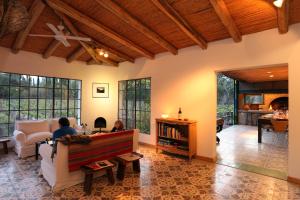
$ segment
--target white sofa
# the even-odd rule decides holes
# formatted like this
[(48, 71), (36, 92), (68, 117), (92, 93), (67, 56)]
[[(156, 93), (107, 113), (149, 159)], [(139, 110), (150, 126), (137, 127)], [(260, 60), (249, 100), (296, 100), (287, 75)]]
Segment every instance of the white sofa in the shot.
[[(39, 152), (42, 158), (41, 163), (41, 172), (43, 176), (52, 188), (53, 191), (57, 191), (66, 188), (80, 183), (84, 181), (84, 173), (80, 170), (69, 172), (68, 163), (68, 146), (64, 145), (59, 142), (57, 146), (57, 152), (53, 160), (51, 159), (52, 147), (48, 144), (42, 144), (39, 149)], [(133, 141), (133, 151), (136, 152), (138, 151), (138, 138), (139, 130), (134, 128)], [(104, 172), (98, 172), (95, 177), (103, 175)]]
[[(15, 144), (15, 148), (14, 148), (19, 158), (24, 158), (26, 157), (35, 155), (35, 143), (41, 141), (45, 140), (47, 138), (51, 137), (53, 132), (59, 128), (58, 119), (54, 118), (56, 119), (42, 120), (32, 120), (16, 121), (15, 124), (15, 130), (13, 134), (14, 135), (13, 139)], [(81, 131), (81, 127), (76, 124), (76, 119), (74, 118), (68, 118), (70, 122), (70, 126), (74, 128), (79, 132)]]

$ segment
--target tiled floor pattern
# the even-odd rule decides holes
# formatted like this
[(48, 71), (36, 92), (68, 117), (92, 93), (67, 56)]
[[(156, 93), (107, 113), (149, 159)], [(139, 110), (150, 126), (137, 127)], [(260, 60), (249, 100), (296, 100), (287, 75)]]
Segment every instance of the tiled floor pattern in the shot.
[(288, 148), (287, 142), (287, 138), (286, 134), (278, 134), (264, 130), (263, 133), (262, 143), (260, 145), (257, 141), (257, 127), (253, 126), (236, 125), (225, 129), (221, 132), (218, 135), (221, 141), (217, 148), (218, 159), (228, 162), (232, 162), (243, 163), (256, 166), (279, 171), (283, 172), (287, 172)]
[(152, 200), (169, 199), (180, 200), (197, 199), (195, 200), (224, 199), (235, 200), (239, 199), (258, 200), (256, 199), (271, 200), (300, 199), (300, 186), (295, 185), (284, 181), (243, 171), (225, 166), (215, 164), (193, 159), (190, 163), (185, 160), (160, 153), (157, 154), (154, 149), (147, 147), (141, 147), (141, 153), (145, 154), (141, 162), (141, 174), (134, 174), (129, 167), (124, 181), (118, 181), (113, 185), (109, 185), (106, 177), (99, 178), (94, 181), (93, 190), (91, 196), (85, 196), (82, 189), (83, 185), (81, 184), (71, 187), (60, 192), (52, 193), (47, 183), (43, 178), (38, 176), (40, 162), (31, 158), (24, 160), (19, 160), (12, 152), (8, 155), (1, 155), (0, 160), (0, 199), (6, 200), (13, 199), (19, 200), (20, 199), (59, 199), (63, 200), (70, 199), (74, 200), (81, 199), (100, 199), (104, 200), (117, 199), (137, 199)]

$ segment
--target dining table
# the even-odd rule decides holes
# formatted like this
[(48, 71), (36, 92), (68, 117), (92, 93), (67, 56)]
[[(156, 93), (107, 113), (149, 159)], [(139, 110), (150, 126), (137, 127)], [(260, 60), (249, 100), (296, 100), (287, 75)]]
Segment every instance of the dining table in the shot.
[(262, 129), (266, 127), (271, 128), (272, 126), (272, 120), (287, 121), (288, 121), (288, 117), (285, 116), (281, 117), (276, 116), (273, 114), (265, 114), (267, 115), (262, 115), (262, 116), (258, 118), (258, 143), (262, 143)]

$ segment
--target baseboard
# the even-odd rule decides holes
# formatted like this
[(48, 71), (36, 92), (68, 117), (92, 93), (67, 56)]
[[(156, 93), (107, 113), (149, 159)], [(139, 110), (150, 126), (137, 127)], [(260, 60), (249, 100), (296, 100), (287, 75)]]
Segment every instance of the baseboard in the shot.
[(292, 183), (299, 184), (300, 186), (300, 179), (298, 178), (293, 177), (289, 176), (287, 177), (287, 181)]
[(205, 161), (209, 162), (216, 163), (216, 159), (217, 161), (216, 157), (214, 158), (202, 156), (196, 155), (195, 157), (196, 159)]
[(145, 146), (153, 148), (156, 148), (156, 145), (151, 144), (142, 142), (139, 142), (139, 144)]

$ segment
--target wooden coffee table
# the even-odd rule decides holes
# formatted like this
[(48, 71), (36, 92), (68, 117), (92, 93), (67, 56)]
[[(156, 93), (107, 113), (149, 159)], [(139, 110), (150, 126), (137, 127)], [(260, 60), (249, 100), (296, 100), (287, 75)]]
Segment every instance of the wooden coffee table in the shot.
[[(101, 160), (103, 161), (99, 161), (86, 165), (82, 166), (81, 168), (85, 174), (84, 188), (84, 192), (88, 195), (91, 194), (93, 179), (94, 173), (97, 172), (104, 170), (106, 170), (106, 172), (108, 179), (111, 184), (114, 184), (115, 181), (112, 169), (114, 166), (114, 164), (107, 160)], [(93, 166), (96, 162), (98, 165), (98, 167), (93, 168)], [(103, 164), (105, 165), (102, 165)]]
[(0, 139), (0, 143), (4, 144), (3, 145), (3, 149), (5, 154), (8, 154), (8, 148), (7, 143), (10, 142), (10, 139), (6, 138), (4, 139)]
[(138, 172), (139, 174), (140, 170), (140, 159), (144, 157), (142, 156), (144, 155), (134, 152), (131, 153), (122, 155), (116, 157), (116, 159), (118, 162), (117, 174), (117, 178), (120, 180), (123, 180), (125, 175), (126, 166), (128, 163), (132, 163), (133, 171)]

